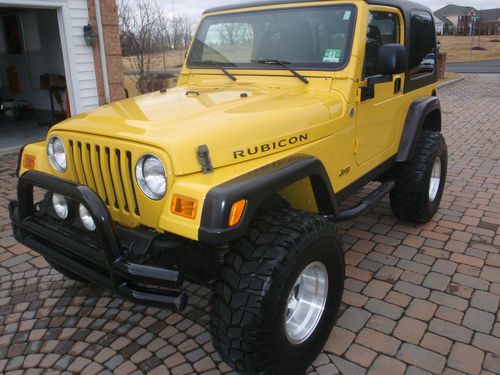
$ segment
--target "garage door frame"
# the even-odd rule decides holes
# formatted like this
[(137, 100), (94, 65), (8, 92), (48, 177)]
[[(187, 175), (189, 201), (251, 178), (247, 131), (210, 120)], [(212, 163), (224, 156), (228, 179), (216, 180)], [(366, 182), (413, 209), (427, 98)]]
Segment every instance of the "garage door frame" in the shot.
[(82, 105), (79, 93), (79, 84), (78, 75), (76, 69), (76, 56), (73, 45), (68, 38), (71, 38), (72, 32), (71, 12), (68, 0), (0, 0), (0, 5), (21, 8), (53, 9), (57, 11), (60, 39), (64, 63), (67, 85), (68, 94), (72, 115), (81, 112)]

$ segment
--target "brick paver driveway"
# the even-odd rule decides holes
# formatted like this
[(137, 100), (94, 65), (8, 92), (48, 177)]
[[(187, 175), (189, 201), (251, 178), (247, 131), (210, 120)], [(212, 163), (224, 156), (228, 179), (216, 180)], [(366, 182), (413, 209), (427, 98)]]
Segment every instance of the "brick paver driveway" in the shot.
[[(343, 312), (324, 351), (316, 361), (313, 370), (321, 374), (415, 374), (480, 374), (500, 373), (500, 315), (498, 311), (500, 291), (500, 75), (475, 75), (441, 93), (444, 112), (444, 130), (450, 150), (449, 178), (441, 209), (431, 223), (416, 227), (401, 224), (391, 216), (387, 198), (368, 215), (344, 225), (348, 268)], [(115, 372), (119, 374), (153, 372), (158, 374), (203, 372), (218, 373), (231, 371), (214, 350), (207, 328), (208, 322), (209, 290), (190, 287), (190, 307), (182, 314), (132, 304), (99, 289), (68, 280), (47, 266), (43, 259), (19, 244), (11, 237), (7, 209), (7, 201), (15, 197), (16, 180), (14, 176), (16, 156), (0, 157), (0, 373), (22, 369), (38, 374), (46, 369), (85, 374)]]

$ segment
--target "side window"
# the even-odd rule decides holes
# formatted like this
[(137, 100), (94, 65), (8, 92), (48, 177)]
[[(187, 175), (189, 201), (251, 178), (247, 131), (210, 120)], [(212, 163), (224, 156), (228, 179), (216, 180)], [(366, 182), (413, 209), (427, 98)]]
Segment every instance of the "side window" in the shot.
[(413, 11), (411, 18), (410, 50), (409, 63), (409, 74), (411, 78), (417, 77), (431, 73), (434, 71), (436, 62), (436, 56), (435, 49), (436, 41), (434, 23), (430, 13), (423, 11)]
[(381, 45), (392, 43), (400, 43), (400, 26), (399, 17), (394, 13), (382, 12), (378, 11), (374, 11), (369, 13), (369, 23), (368, 27), (366, 49), (365, 54), (364, 77), (369, 77), (377, 74), (376, 71), (378, 51)]

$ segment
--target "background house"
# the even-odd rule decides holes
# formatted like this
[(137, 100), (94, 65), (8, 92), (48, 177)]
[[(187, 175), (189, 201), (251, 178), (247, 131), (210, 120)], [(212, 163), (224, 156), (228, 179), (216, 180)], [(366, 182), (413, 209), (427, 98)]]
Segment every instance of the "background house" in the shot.
[(500, 8), (495, 8), (497, 9), (479, 10), (480, 22), (479, 31), (481, 35), (500, 35)]
[(500, 8), (484, 10), (478, 10), (472, 7), (449, 4), (442, 8), (434, 12), (434, 16), (443, 23), (443, 35), (460, 35), (464, 36), (475, 35), (493, 35), (500, 34)]
[(434, 15), (434, 20), (436, 31), (436, 35), (443, 35), (444, 29), (444, 22), (435, 16)]
[(454, 35), (471, 35), (472, 30), (473, 26), (473, 17), (477, 15), (477, 11), (474, 7), (461, 6), (450, 4), (434, 12), (434, 15), (441, 20), (447, 19), (453, 26), (451, 34)]
[[(123, 88), (123, 69), (119, 37), (118, 18), (115, 0), (0, 0), (0, 149), (15, 143), (32, 141), (35, 137), (42, 138), (46, 132), (46, 127), (38, 125), (58, 121), (68, 113), (73, 115), (93, 109), (106, 102), (121, 99), (125, 96)], [(85, 39), (84, 27), (88, 31)]]
[(454, 35), (455, 29), (455, 27), (453, 23), (445, 17), (444, 16), (438, 17), (434, 14), (434, 18), (436, 27), (436, 31), (437, 35)]

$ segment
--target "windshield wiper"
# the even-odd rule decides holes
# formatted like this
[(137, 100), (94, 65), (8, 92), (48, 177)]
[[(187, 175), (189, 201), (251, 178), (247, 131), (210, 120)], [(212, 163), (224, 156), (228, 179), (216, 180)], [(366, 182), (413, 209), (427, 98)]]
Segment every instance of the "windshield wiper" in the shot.
[(294, 69), (289, 66), (292, 63), (287, 61), (272, 59), (261, 59), (257, 60), (251, 60), (251, 62), (255, 63), (273, 65), (279, 65), (283, 67), (289, 71), (296, 77), (301, 81), (306, 84), (310, 83), (309, 82), (308, 79), (303, 76)]
[(236, 76), (229, 72), (222, 66), (221, 66), (219, 62), (211, 60), (204, 60), (203, 63), (213, 64), (211, 65), (213, 65), (219, 69), (228, 77), (233, 81), (237, 81), (237, 80)]

